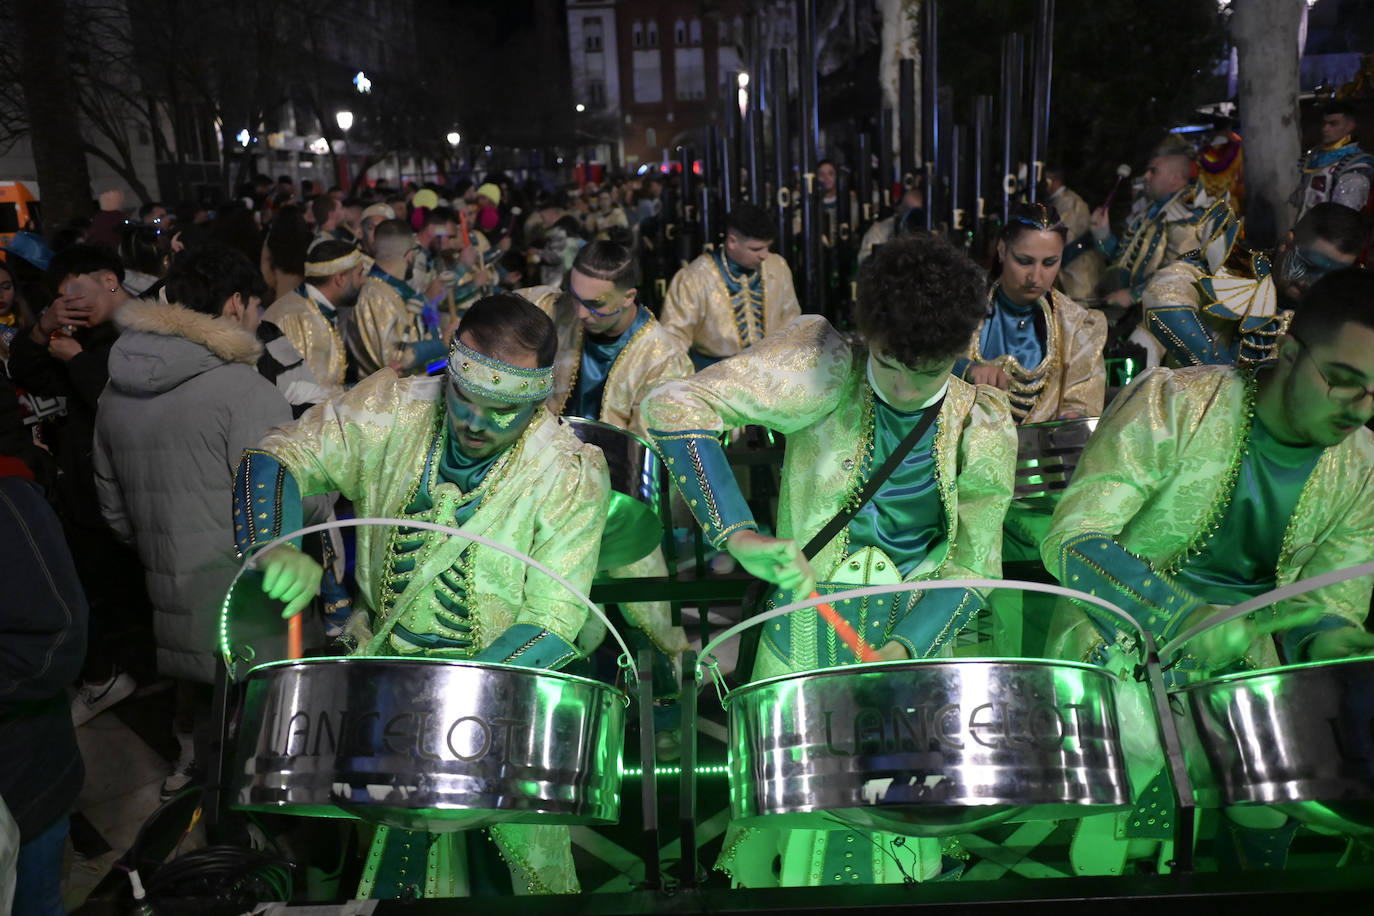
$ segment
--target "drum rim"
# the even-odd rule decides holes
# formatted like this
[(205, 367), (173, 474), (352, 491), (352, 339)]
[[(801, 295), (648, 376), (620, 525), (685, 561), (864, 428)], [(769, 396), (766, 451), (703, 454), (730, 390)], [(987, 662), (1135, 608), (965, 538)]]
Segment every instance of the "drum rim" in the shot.
[(274, 669), (297, 667), (333, 666), (348, 662), (387, 663), (452, 668), (475, 668), (505, 673), (515, 673), (550, 677), (578, 685), (604, 690), (616, 698), (627, 701), (629, 696), (623, 689), (598, 680), (557, 670), (466, 659), (367, 655), (363, 656), (333, 656), (278, 660), (261, 664), (248, 670), (240, 681), (244, 683), (260, 673), (274, 673)]
[(571, 425), (584, 425), (616, 432), (639, 443), (647, 450), (657, 453), (653, 446), (643, 438), (630, 430), (594, 419), (570, 415), (562, 415), (559, 419)]
[(1362, 663), (1374, 663), (1374, 656), (1357, 657), (1301, 663), (1227, 674), (1169, 688), (1168, 693), (1172, 695), (1203, 691), (1215, 687), (1257, 680), (1278, 675), (1303, 672), (1319, 669), (1328, 669)]
[(747, 693), (796, 679), (820, 676), (827, 678), (845, 675), (863, 674), (915, 666), (924, 667), (934, 667), (940, 665), (957, 665), (963, 667), (1002, 665), (1037, 668), (1074, 669), (1102, 676), (1112, 683), (1116, 680), (1115, 675), (1101, 667), (1082, 662), (1041, 658), (999, 658), (978, 656), (974, 657), (910, 659), (867, 663), (860, 665), (841, 665), (779, 675), (745, 684), (726, 692), (723, 697), (724, 705), (729, 705), (730, 701)]

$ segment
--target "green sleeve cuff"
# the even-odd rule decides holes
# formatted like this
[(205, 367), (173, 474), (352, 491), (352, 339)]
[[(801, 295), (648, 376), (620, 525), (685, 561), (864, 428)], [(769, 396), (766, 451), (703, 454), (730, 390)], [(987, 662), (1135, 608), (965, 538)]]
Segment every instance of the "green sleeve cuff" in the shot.
[[(1143, 630), (1148, 630), (1158, 642), (1172, 636), (1194, 611), (1205, 604), (1200, 598), (1157, 571), (1139, 557), (1126, 550), (1105, 534), (1092, 532), (1069, 539), (1061, 548), (1059, 578), (1064, 586), (1099, 597), (1116, 605), (1129, 614)], [(1119, 629), (1117, 621), (1099, 610), (1089, 607), (1090, 617), (1105, 640), (1114, 641)]]
[(515, 624), (507, 629), (490, 645), (476, 655), (474, 660), (524, 667), (557, 670), (579, 656), (577, 649), (571, 644), (550, 631), (532, 624)]
[(983, 595), (971, 589), (943, 589), (924, 593), (888, 634), (888, 638), (904, 646), (914, 660), (934, 655), (958, 634), (984, 605)]
[(667, 463), (672, 480), (712, 546), (719, 548), (730, 535), (739, 530), (759, 530), (744, 498), (716, 434), (706, 430), (693, 430), (670, 432), (650, 430), (650, 434)]
[[(236, 547), (242, 556), (250, 555), (263, 545), (281, 536), (283, 532), (297, 531), (303, 526), (303, 509), (299, 486), (293, 474), (273, 454), (253, 449), (244, 452), (237, 471), (233, 500), (233, 511)], [(300, 537), (292, 539), (291, 544), (300, 548)]]

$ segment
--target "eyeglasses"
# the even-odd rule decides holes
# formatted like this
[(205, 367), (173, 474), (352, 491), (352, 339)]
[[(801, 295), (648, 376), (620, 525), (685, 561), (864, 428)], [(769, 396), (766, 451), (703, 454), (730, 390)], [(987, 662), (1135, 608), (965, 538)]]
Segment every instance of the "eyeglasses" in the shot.
[(608, 300), (619, 295), (623, 301), (624, 293), (615, 288), (593, 299), (584, 299), (580, 297), (569, 287), (567, 292), (573, 301), (592, 314), (598, 317), (611, 317), (624, 310), (624, 306), (607, 310)]
[(1314, 368), (1322, 379), (1328, 389), (1328, 398), (1339, 403), (1347, 405), (1358, 403), (1368, 397), (1374, 399), (1374, 386), (1368, 387), (1347, 383), (1333, 383), (1327, 376), (1312, 354), (1309, 346), (1299, 338), (1289, 334), (1309, 357)]

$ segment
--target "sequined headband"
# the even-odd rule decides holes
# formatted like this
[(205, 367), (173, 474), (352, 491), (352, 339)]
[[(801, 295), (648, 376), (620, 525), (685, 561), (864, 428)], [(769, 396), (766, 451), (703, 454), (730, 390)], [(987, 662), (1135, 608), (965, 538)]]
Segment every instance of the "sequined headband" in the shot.
[(1050, 219), (1050, 210), (1042, 203), (1037, 202), (1031, 206), (1038, 207), (1039, 212), (1038, 217), (1018, 214), (1011, 217), (1011, 221), (1043, 231), (1054, 231), (1064, 226), (1062, 219)]
[(327, 277), (354, 268), (362, 260), (362, 253), (359, 249), (355, 248), (345, 255), (328, 261), (306, 261), (305, 268), (305, 275), (311, 277)]
[(547, 399), (553, 390), (553, 368), (530, 369), (518, 367), (478, 352), (467, 346), (455, 335), (449, 354), (448, 369), (453, 379), (467, 389), (477, 394), (501, 401), (516, 403), (538, 402)]

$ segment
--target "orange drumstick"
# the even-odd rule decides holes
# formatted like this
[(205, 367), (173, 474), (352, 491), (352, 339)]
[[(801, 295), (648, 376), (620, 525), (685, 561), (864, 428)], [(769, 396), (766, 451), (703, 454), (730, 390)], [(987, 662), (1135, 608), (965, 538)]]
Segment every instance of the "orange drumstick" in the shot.
[[(835, 630), (840, 639), (850, 648), (861, 662), (879, 661), (880, 657), (876, 650), (863, 641), (851, 625), (828, 603), (823, 603), (815, 607), (817, 611)], [(819, 592), (814, 590), (809, 597), (814, 598), (820, 597)]]
[(303, 657), (303, 634), (302, 615), (298, 613), (288, 619), (288, 658), (295, 660)]

